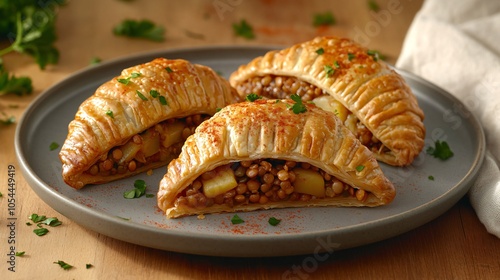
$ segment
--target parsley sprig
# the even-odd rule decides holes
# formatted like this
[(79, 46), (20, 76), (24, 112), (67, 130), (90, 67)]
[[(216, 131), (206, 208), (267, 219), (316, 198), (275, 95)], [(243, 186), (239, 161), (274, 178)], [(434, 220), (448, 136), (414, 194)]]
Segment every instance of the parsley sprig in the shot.
[(254, 93), (251, 93), (246, 96), (246, 101), (253, 102), (257, 100), (262, 98), (262, 96), (260, 96)]
[(306, 106), (303, 103), (300, 96), (296, 94), (292, 94), (290, 97), (295, 103), (289, 108), (296, 114), (305, 113), (307, 110)]
[(433, 156), (442, 160), (445, 160), (453, 156), (454, 154), (446, 141), (435, 140), (435, 147), (428, 147), (426, 151), (427, 153), (428, 154)]
[(66, 0), (52, 0), (49, 5), (41, 5), (35, 1), (1, 1), (0, 6), (0, 41), (11, 41), (6, 47), (0, 50), (0, 95), (11, 93), (18, 95), (30, 94), (33, 91), (31, 78), (25, 76), (17, 77), (8, 73), (5, 68), (1, 57), (9, 53), (15, 52), (32, 56), (41, 69), (45, 69), (48, 64), (57, 64), (59, 57), (59, 53), (54, 44), (57, 38), (55, 25), (56, 21), (56, 12), (59, 6), (65, 4)]
[(238, 36), (248, 39), (254, 39), (255, 37), (255, 35), (252, 26), (248, 24), (246, 20), (242, 19), (239, 23), (233, 23), (232, 27), (235, 35)]

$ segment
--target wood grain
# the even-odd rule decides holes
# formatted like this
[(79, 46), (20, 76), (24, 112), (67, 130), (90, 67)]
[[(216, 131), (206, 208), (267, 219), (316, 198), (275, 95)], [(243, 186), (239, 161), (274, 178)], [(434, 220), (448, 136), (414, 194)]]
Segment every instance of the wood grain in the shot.
[[(0, 273), (2, 279), (370, 279), (492, 279), (500, 274), (500, 240), (487, 232), (476, 216), (467, 198), (461, 200), (442, 216), (416, 229), (393, 238), (361, 247), (321, 255), (320, 260), (312, 255), (272, 258), (228, 258), (199, 256), (162, 251), (122, 242), (86, 229), (52, 209), (35, 194), (24, 179), (15, 157), (14, 146), (15, 125), (0, 127), (0, 192), (4, 195), (0, 200)], [(77, 71), (87, 67), (94, 56), (105, 61), (146, 51), (215, 45), (288, 45), (309, 39), (317, 35), (328, 34), (361, 38), (366, 45), (385, 54), (389, 62), (394, 63), (398, 57), (407, 29), (423, 1), (378, 0), (381, 10), (375, 14), (368, 9), (367, 1), (293, 1), (276, 0), (242, 1), (217, 0), (211, 1), (143, 1), (90, 0), (86, 1), (71, 1), (58, 12), (57, 46), (61, 53), (60, 63), (41, 72), (30, 57), (13, 53), (3, 57), (6, 67), (16, 75), (32, 77), (35, 89), (32, 95), (23, 97), (11, 96), (0, 96), (0, 108), (18, 120), (32, 101), (46, 89)], [(111, 29), (125, 18), (149, 19), (166, 28), (166, 40), (160, 43), (119, 37), (112, 34)], [(8, 164), (16, 168), (15, 251), (26, 251), (25, 256), (15, 258), (15, 272), (8, 271), (10, 231), (8, 227)], [(27, 226), (28, 216), (33, 213), (58, 217), (64, 224), (52, 229), (46, 236), (38, 237), (33, 232), (34, 226)], [(234, 36), (231, 24), (245, 18), (255, 29), (256, 39), (250, 40)], [(336, 16), (337, 24), (324, 28), (317, 28), (312, 25), (313, 14), (330, 11)], [(66, 271), (53, 264), (61, 259), (75, 267)], [(218, 10), (217, 5), (225, 5), (225, 10)], [(86, 264), (92, 264), (92, 268), (86, 269)]]

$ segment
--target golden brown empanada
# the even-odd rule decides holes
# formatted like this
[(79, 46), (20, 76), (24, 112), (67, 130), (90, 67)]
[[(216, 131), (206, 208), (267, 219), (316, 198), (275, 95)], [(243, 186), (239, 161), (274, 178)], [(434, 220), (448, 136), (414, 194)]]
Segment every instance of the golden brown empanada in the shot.
[(116, 77), (100, 86), (93, 95), (81, 104), (73, 121), (69, 124), (67, 137), (59, 155), (63, 165), (62, 177), (67, 184), (78, 189), (88, 184), (103, 183), (137, 174), (166, 164), (178, 155), (184, 141), (202, 121), (215, 113), (217, 109), (231, 103), (241, 101), (237, 94), (227, 81), (208, 67), (191, 63), (184, 60), (172, 60), (158, 58), (150, 62), (123, 70), (120, 76)]
[(318, 37), (310, 41), (295, 45), (287, 49), (272, 51), (242, 66), (230, 76), (230, 83), (243, 96), (253, 93), (270, 98), (285, 98), (293, 94), (301, 95), (303, 102), (311, 101), (323, 109), (333, 111), (356, 136), (364, 144), (374, 153), (377, 159), (391, 165), (402, 166), (410, 164), (421, 151), (424, 145), (425, 129), (423, 123), (424, 115), (415, 97), (401, 76), (378, 58), (377, 54), (366, 49), (348, 39), (332, 37)]
[(276, 100), (261, 100), (246, 102), (229, 105), (198, 126), (194, 134), (187, 139), (178, 158), (169, 163), (166, 174), (161, 181), (157, 197), (159, 206), (170, 219), (186, 215), (291, 207), (322, 206), (377, 206), (386, 204), (392, 201), (395, 195), (395, 190), (392, 184), (384, 175), (372, 153), (330, 112), (325, 111), (312, 104), (295, 103), (290, 99)]

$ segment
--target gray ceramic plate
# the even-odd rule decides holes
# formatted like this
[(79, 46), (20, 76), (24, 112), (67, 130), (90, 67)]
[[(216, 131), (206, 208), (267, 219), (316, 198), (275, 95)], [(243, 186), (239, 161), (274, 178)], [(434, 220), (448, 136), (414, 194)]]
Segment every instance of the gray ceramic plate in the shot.
[[(171, 220), (167, 220), (156, 206), (156, 198), (124, 199), (123, 191), (131, 190), (136, 179), (144, 179), (148, 185), (148, 193), (156, 193), (158, 184), (164, 173), (164, 168), (156, 169), (151, 177), (145, 174), (104, 185), (92, 186), (77, 191), (65, 185), (61, 178), (61, 165), (58, 158), (58, 150), (50, 151), (49, 146), (53, 141), (62, 145), (66, 137), (68, 124), (73, 118), (80, 103), (92, 94), (99, 85), (117, 75), (124, 68), (149, 61), (156, 57), (181, 58), (209, 66), (227, 76), (240, 65), (265, 52), (270, 48), (228, 47), (215, 47), (147, 53), (108, 62), (81, 71), (50, 88), (31, 104), (17, 127), (15, 143), (16, 153), (25, 178), (40, 198), (63, 215), (87, 228), (111, 237), (128, 242), (164, 250), (214, 256), (271, 256), (307, 254), (324, 251), (328, 252), (363, 245), (392, 237), (415, 228), (435, 218), (447, 210), (467, 192), (481, 165), (485, 150), (485, 140), (482, 129), (477, 119), (465, 109), (461, 103), (444, 91), (408, 73), (401, 72), (413, 89), (426, 116), (425, 123), (427, 129), (426, 148), (437, 139), (446, 140), (455, 153), (453, 157), (444, 162), (422, 152), (411, 167), (396, 168), (381, 164), (382, 168), (397, 188), (397, 196), (391, 205), (377, 208), (318, 208), (284, 209), (238, 214), (246, 223), (233, 225), (230, 220), (233, 214), (221, 214), (207, 215), (203, 221), (193, 217)], [(279, 226), (272, 226), (267, 222), (270, 217), (281, 219)]]

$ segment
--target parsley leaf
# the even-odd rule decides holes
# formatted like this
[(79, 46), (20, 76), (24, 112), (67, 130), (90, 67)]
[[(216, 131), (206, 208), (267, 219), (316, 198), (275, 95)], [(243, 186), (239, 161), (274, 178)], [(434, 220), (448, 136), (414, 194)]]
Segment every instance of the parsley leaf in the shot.
[(365, 166), (364, 165), (360, 165), (356, 167), (356, 169), (358, 172), (362, 172), (360, 171), (364, 170)]
[(15, 256), (24, 256), (25, 255), (25, 251), (21, 251), (19, 252), (15, 252)]
[(52, 142), (49, 147), (50, 151), (56, 150), (59, 146), (59, 144), (55, 142)]
[(106, 116), (107, 115), (112, 118), (114, 118), (114, 115), (112, 110), (107, 110), (106, 112)]
[(351, 53), (348, 53), (348, 60), (351, 61), (353, 60), (351, 59), (354, 59), (356, 57), (355, 54)]
[(48, 233), (49, 231), (48, 229), (44, 228), (38, 228), (32, 231), (38, 236), (42, 236)]
[(159, 97), (160, 104), (168, 106), (168, 103), (165, 97), (163, 96), (159, 96), (158, 99)]
[(246, 96), (246, 101), (253, 102), (257, 100), (262, 98), (262, 97), (254, 93), (251, 93)]
[(244, 223), (244, 220), (240, 218), (236, 213), (231, 219), (231, 223), (234, 224), (239, 224)]
[(58, 265), (65, 270), (69, 270), (69, 269), (73, 268), (73, 266), (63, 261), (60, 260), (56, 262), (52, 262), (55, 264), (59, 264)]
[(93, 265), (91, 264), (86, 264), (86, 269), (89, 269), (93, 267)]
[(429, 174), (428, 179), (434, 181), (435, 177), (434, 179), (434, 176), (430, 175)]
[(147, 186), (145, 181), (140, 179), (139, 179), (134, 182), (134, 189), (124, 192), (124, 198), (129, 199), (138, 198), (146, 194), (146, 188)]
[(435, 143), (435, 147), (428, 147), (426, 151), (427, 153), (428, 154), (433, 156), (442, 160), (445, 160), (453, 156), (454, 154), (451, 150), (447, 142), (443, 141), (436, 140)]
[(269, 224), (273, 226), (277, 226), (281, 221), (281, 220), (274, 217), (270, 217), (268, 221)]
[(333, 12), (328, 11), (323, 13), (318, 13), (314, 15), (313, 20), (313, 25), (316, 27), (320, 26), (333, 25), (336, 23), (336, 20), (332, 13)]
[(320, 55), (324, 54), (324, 48), (320, 48), (315, 51), (318, 55)]
[(136, 90), (137, 95), (144, 101), (145, 101), (149, 100), (138, 90)]
[(306, 107), (305, 106), (302, 101), (300, 96), (296, 94), (292, 94), (290, 97), (295, 103), (291, 108), (294, 113), (297, 114), (303, 113), (307, 111)]
[(141, 38), (153, 41), (159, 42), (164, 41), (164, 37), (165, 29), (162, 27), (157, 25), (151, 21), (147, 20), (143, 20), (137, 21), (138, 20), (125, 19), (121, 23), (114, 27), (113, 31), (114, 35), (123, 36), (134, 38)]
[(252, 26), (251, 26), (246, 22), (247, 21), (243, 19), (238, 23), (233, 23), (232, 27), (235, 35), (238, 36), (248, 39), (254, 39), (255, 37)]
[(333, 67), (329, 65), (324, 65), (324, 69), (328, 77), (330, 77), (335, 73), (335, 69), (333, 69)]

